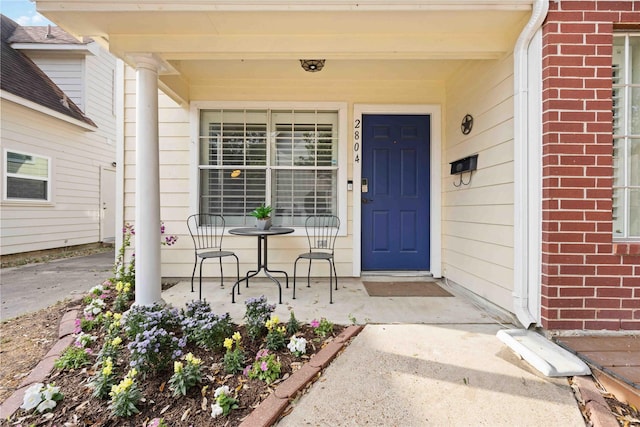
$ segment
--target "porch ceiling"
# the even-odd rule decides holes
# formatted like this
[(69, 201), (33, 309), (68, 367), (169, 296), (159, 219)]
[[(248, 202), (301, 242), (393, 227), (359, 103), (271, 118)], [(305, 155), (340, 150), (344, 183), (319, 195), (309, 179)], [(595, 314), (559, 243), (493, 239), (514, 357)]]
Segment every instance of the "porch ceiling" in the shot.
[[(153, 53), (172, 66), (174, 76), (163, 78), (164, 83), (185, 100), (189, 99), (187, 87), (228, 79), (291, 79), (352, 80), (365, 78), (379, 80), (443, 80), (468, 60), (496, 59), (512, 50), (515, 41), (531, 12), (531, 0), (482, 1), (478, 0), (420, 1), (414, 0), (396, 1), (366, 0), (355, 2), (338, 0), (276, 1), (200, 1), (186, 0), (179, 2), (158, 1), (96, 0), (37, 0), (37, 8), (45, 16), (72, 34), (105, 41), (113, 54), (126, 60), (134, 53)], [(319, 73), (306, 73), (300, 68), (299, 59), (327, 59), (325, 69)]]

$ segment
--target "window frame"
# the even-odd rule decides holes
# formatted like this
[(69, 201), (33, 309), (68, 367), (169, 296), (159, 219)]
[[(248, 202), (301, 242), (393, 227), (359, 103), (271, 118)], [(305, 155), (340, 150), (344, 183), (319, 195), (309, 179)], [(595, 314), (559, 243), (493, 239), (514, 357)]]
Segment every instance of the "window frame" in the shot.
[[(43, 155), (36, 154), (29, 152), (8, 148), (3, 149), (3, 192), (2, 197), (3, 203), (18, 203), (22, 204), (26, 203), (33, 204), (52, 204), (53, 197), (52, 190), (52, 176), (53, 162), (51, 157)], [(8, 173), (8, 161), (9, 153), (44, 159), (47, 161), (47, 175), (46, 179), (29, 175)], [(42, 181), (46, 181), (47, 185), (47, 199), (14, 198), (8, 198), (9, 185), (8, 180), (11, 177)]]
[[(623, 39), (623, 62), (621, 71), (623, 79), (620, 83), (616, 83), (613, 73), (613, 60), (612, 64), (612, 102), (616, 102), (613, 95), (617, 88), (623, 93), (619, 96), (623, 101), (619, 107), (612, 105), (612, 109), (619, 108), (623, 113), (619, 116), (621, 133), (617, 134), (614, 125), (612, 129), (612, 145), (619, 141), (618, 152), (623, 155), (617, 157), (612, 146), (612, 158), (613, 168), (617, 164), (623, 169), (621, 185), (616, 185), (616, 173), (614, 169), (612, 187), (614, 199), (616, 190), (624, 191), (622, 206), (620, 207), (623, 225), (623, 234), (616, 234), (615, 230), (612, 230), (613, 242), (635, 242), (640, 241), (640, 236), (630, 235), (630, 212), (629, 203), (631, 190), (640, 191), (640, 186), (630, 184), (632, 172), (630, 168), (631, 164), (629, 157), (630, 141), (635, 140), (640, 141), (640, 133), (634, 135), (629, 124), (632, 112), (633, 102), (631, 91), (640, 89), (640, 82), (632, 83), (632, 69), (633, 65), (630, 59), (630, 38), (633, 37), (640, 42), (640, 32), (615, 32), (613, 40), (613, 49), (615, 49), (617, 40)], [(612, 198), (612, 222), (614, 219), (615, 202)]]
[[(199, 177), (200, 165), (200, 120), (201, 110), (275, 110), (279, 111), (286, 110), (296, 111), (311, 110), (336, 111), (338, 127), (337, 136), (337, 212), (341, 225), (338, 235), (347, 236), (347, 220), (348, 216), (347, 207), (347, 175), (349, 166), (348, 151), (348, 128), (347, 103), (341, 102), (254, 102), (232, 101), (198, 101), (191, 103), (190, 117), (192, 142), (191, 146), (191, 174), (190, 211), (194, 213), (199, 210), (200, 181)], [(286, 226), (295, 230), (291, 235), (306, 236), (304, 226)], [(266, 194), (271, 195), (271, 182), (269, 177), (265, 185)], [(264, 168), (278, 170), (277, 165), (268, 165)]]

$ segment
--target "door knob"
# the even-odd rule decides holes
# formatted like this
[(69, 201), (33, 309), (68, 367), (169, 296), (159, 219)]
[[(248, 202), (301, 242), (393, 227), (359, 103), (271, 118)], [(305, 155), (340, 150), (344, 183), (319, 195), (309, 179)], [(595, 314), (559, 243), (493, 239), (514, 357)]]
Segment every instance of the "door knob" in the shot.
[(374, 201), (371, 199), (363, 198), (361, 200), (363, 205), (364, 204), (369, 204), (367, 203)]

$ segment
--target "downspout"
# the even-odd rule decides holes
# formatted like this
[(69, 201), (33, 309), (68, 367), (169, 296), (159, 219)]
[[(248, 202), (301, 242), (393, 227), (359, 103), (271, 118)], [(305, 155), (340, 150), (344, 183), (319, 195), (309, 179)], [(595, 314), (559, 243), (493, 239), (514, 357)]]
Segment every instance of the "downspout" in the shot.
[[(528, 151), (529, 144), (537, 144), (541, 137), (539, 129), (529, 129), (529, 118), (531, 113), (529, 109), (529, 101), (528, 50), (532, 39), (541, 26), (547, 14), (549, 5), (547, 0), (534, 0), (532, 14), (528, 22), (522, 31), (514, 47), (514, 289), (513, 294), (515, 315), (525, 328), (537, 322), (537, 314), (531, 313), (529, 306), (529, 292), (530, 286), (539, 286), (539, 280), (535, 283), (531, 278), (529, 260), (530, 256), (536, 256), (541, 248), (535, 247), (536, 254), (530, 254), (529, 250), (531, 246), (529, 215), (531, 204), (529, 192), (539, 190), (539, 184), (530, 182)], [(539, 112), (537, 108), (533, 113)]]

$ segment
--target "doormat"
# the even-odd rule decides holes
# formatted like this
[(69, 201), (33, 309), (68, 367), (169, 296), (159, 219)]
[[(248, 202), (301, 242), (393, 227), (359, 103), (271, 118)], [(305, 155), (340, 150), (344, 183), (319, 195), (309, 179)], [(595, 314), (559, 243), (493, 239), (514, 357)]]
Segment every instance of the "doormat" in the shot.
[(436, 282), (379, 282), (362, 282), (369, 296), (374, 297), (452, 297), (453, 295), (439, 286)]

